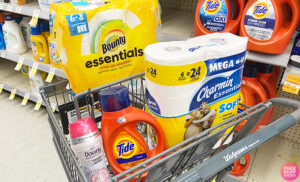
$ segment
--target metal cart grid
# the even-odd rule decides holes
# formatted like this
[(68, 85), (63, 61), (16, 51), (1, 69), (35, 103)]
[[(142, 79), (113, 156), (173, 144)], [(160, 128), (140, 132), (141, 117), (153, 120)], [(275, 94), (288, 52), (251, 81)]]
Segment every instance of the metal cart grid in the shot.
[[(148, 172), (146, 181), (159, 181), (180, 180), (180, 178), (186, 179), (187, 175), (191, 180), (200, 181), (212, 180), (217, 174), (220, 180), (228, 171), (234, 160), (228, 160), (221, 165), (216, 163), (215, 169), (205, 170), (201, 168), (203, 176), (198, 176), (199, 172), (198, 168), (206, 165), (211, 165), (221, 154), (227, 150), (232, 150), (233, 146), (241, 142), (247, 142), (245, 137), (250, 134), (252, 130), (261, 119), (274, 102), (268, 102), (259, 104), (233, 117), (222, 123), (203, 132), (198, 135), (183, 142), (140, 164), (120, 174), (113, 177), (113, 181), (126, 181), (138, 176), (138, 181), (144, 172)], [(69, 138), (63, 134), (59, 119), (51, 110), (51, 102), (55, 101), (58, 106), (69, 102), (68, 97), (69, 90), (65, 89), (66, 82), (63, 82), (55, 84), (51, 84), (41, 88), (41, 94), (46, 106), (49, 116), (49, 123), (52, 130), (54, 143), (69, 179), (69, 181), (86, 181), (82, 170), (69, 144)], [(90, 101), (95, 102), (92, 93), (97, 92), (104, 88), (116, 85), (124, 85), (128, 87), (133, 106), (138, 107), (143, 109), (145, 102), (144, 74), (140, 74), (113, 83), (78, 94), (74, 97), (74, 104), (77, 111), (77, 117), (81, 118), (78, 103), (78, 99), (84, 95), (86, 99), (88, 105)], [(223, 141), (218, 148), (212, 149), (214, 145), (223, 135), (227, 129), (233, 127), (231, 131)], [(235, 132), (236, 127), (244, 120), (249, 120), (239, 132)], [(285, 105), (289, 106), (298, 107), (297, 103), (286, 99)], [(233, 159), (238, 159), (255, 148), (243, 151)], [(228, 144), (222, 145), (232, 133), (234, 139)], [(262, 139), (258, 144), (252, 147), (257, 147), (265, 142)], [(93, 118), (93, 106), (88, 112)], [(277, 135), (269, 134), (266, 140), (268, 140), (272, 137)], [(282, 104), (283, 99), (278, 101), (274, 103)], [(197, 174), (197, 178), (191, 177), (191, 174)], [(258, 136), (260, 133), (256, 132), (254, 136)], [(217, 131), (210, 133), (217, 128)], [(269, 129), (267, 127), (263, 130)]]

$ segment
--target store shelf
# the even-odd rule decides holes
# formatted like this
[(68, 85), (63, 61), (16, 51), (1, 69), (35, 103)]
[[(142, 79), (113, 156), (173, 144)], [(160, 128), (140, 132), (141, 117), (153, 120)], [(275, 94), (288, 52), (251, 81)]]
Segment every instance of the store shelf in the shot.
[(181, 11), (175, 10), (167, 10), (162, 12), (162, 32), (167, 34), (171, 34), (179, 36), (185, 38), (193, 37), (194, 35), (194, 13), (192, 12)]
[(4, 84), (4, 85), (3, 89), (9, 92), (11, 92), (12, 89), (15, 88), (17, 89), (16, 94), (22, 97), (24, 97), (26, 93), (29, 93), (30, 95), (29, 100), (36, 102), (38, 101), (38, 97), (36, 95), (32, 94), (30, 86), (29, 78), (28, 77), (21, 74), (21, 72), (18, 72), (14, 71), (14, 68), (15, 64), (6, 60), (2, 60), (4, 59), (0, 60), (0, 82)]
[(2, 10), (7, 11), (24, 15), (28, 16), (32, 16), (34, 12), (35, 11), (39, 11), (39, 18), (45, 19), (48, 20), (49, 18), (49, 12), (44, 10), (41, 10), (37, 1), (35, 2), (29, 3), (25, 5), (18, 5), (10, 3), (6, 3), (0, 2), (0, 10)]
[[(167, 9), (162, 11), (162, 29), (161, 27), (162, 35), (160, 38), (161, 41), (182, 40), (187, 39), (194, 36), (194, 12), (189, 12), (180, 10), (172, 9)], [(267, 54), (251, 51), (247, 51), (247, 59), (257, 62), (269, 64), (283, 67), (287, 67), (288, 62), (290, 57), (290, 55), (294, 40), (294, 37), (293, 37), (284, 53), (276, 55), (274, 54)]]
[[(3, 89), (9, 92), (11, 92), (13, 88), (16, 88), (16, 95), (23, 97), (24, 97), (26, 93), (30, 94), (29, 100), (34, 101), (32, 102), (37, 102), (39, 98), (34, 94), (32, 93), (29, 78), (28, 76), (24, 76), (20, 71), (16, 71), (14, 70), (15, 64), (12, 62), (8, 60), (0, 58), (0, 83), (4, 83)], [(52, 97), (49, 102), (52, 103), (56, 103), (56, 102), (60, 103), (64, 103), (68, 96), (66, 95), (60, 95), (62, 96)], [(60, 82), (60, 80), (53, 79), (54, 84), (55, 83)], [(63, 88), (58, 88), (62, 90), (66, 88), (66, 84)], [(58, 111), (58, 107), (55, 107), (56, 111)], [(41, 105), (45, 106), (44, 101)]]
[(277, 54), (266, 54), (252, 51), (248, 51), (247, 55), (247, 59), (257, 62), (259, 62), (274, 65), (283, 67), (287, 67), (289, 60), (290, 56), (294, 41), (294, 39), (292, 39), (289, 44), (284, 53), (276, 55)]
[[(21, 55), (20, 56), (23, 56), (24, 58), (23, 65), (26, 65), (32, 67), (32, 65), (36, 62), (33, 57), (31, 48), (27, 52)], [(2, 51), (6, 53), (4, 54), (0, 53), (0, 57), (13, 61), (17, 63), (19, 58), (19, 55), (17, 55), (12, 53), (6, 52), (8, 51)], [(49, 64), (47, 64), (39, 63), (38, 68), (40, 70), (49, 73), (50, 69), (54, 67)], [(62, 69), (56, 68), (55, 69), (55, 75), (63, 78), (67, 79), (67, 78)]]

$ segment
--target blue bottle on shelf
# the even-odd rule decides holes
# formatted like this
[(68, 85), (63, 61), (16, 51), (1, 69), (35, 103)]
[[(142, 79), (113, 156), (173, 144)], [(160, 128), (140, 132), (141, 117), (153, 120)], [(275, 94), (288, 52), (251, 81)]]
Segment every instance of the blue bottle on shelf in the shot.
[(6, 49), (4, 37), (2, 29), (2, 27), (4, 23), (4, 15), (3, 11), (0, 11), (0, 50), (5, 50)]

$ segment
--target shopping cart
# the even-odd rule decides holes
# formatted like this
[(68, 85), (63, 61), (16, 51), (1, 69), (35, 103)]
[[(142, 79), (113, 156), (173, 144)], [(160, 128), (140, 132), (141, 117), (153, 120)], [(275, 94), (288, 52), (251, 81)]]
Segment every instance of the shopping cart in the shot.
[[(138, 182), (144, 172), (148, 172), (147, 177), (145, 181), (179, 181), (212, 181), (215, 177), (217, 181), (226, 181), (227, 175), (232, 168), (234, 162), (282, 132), (291, 127), (300, 119), (300, 102), (283, 98), (275, 98), (263, 103), (261, 103), (248, 109), (241, 113), (234, 116), (220, 124), (208, 129), (194, 137), (187, 140), (135, 166), (120, 174), (113, 176), (112, 181), (127, 181), (137, 177)], [(81, 114), (79, 99), (84, 100), (87, 105), (94, 105), (98, 98), (94, 95), (102, 89), (116, 85), (124, 85), (128, 87), (133, 106), (138, 107), (143, 109), (145, 105), (145, 93), (144, 74), (140, 74), (135, 76), (80, 93), (76, 95), (73, 102), (69, 97), (70, 90), (66, 89), (67, 82), (62, 82), (54, 84), (50, 84), (40, 88), (41, 95), (46, 106), (49, 116), (49, 122), (53, 135), (53, 140), (67, 175), (70, 181), (78, 181), (83, 182), (87, 181), (79, 164), (70, 146), (70, 140), (68, 135), (64, 134), (61, 121), (58, 112), (52, 112), (54, 102), (58, 107), (68, 103), (74, 104), (77, 119), (81, 118)], [(281, 105), (297, 109), (297, 110), (277, 120), (265, 127), (251, 134), (253, 129), (273, 105)], [(223, 135), (226, 129), (234, 127), (218, 148), (213, 149), (214, 145)], [(95, 118), (94, 107), (86, 107), (89, 115)], [(236, 131), (237, 126), (246, 119), (247, 123), (238, 131)], [(223, 143), (232, 134), (233, 140), (228, 144)], [(229, 180), (233, 181), (234, 177)], [(218, 130), (211, 132), (216, 129)], [(234, 180), (239, 181), (239, 179)]]

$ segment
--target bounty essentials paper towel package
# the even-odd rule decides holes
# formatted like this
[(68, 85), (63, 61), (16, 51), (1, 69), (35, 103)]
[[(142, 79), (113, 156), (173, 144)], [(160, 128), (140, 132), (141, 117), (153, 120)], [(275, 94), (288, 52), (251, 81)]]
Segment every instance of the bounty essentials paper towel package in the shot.
[(159, 122), (165, 132), (166, 144), (168, 148), (209, 128), (216, 125), (237, 113), (240, 89), (247, 44), (247, 38), (236, 36), (230, 33), (214, 33), (190, 39), (186, 41), (163, 42), (150, 45), (145, 48), (146, 70), (146, 91), (147, 109)]
[(64, 70), (75, 93), (80, 92), (134, 75), (144, 72), (144, 48), (150, 44), (156, 42), (156, 33), (160, 20), (158, 5), (157, 0), (114, 0), (106, 3), (99, 3), (99, 1), (58, 3), (51, 5), (52, 14), (55, 14), (55, 20), (53, 20), (53, 27), (59, 56)]

